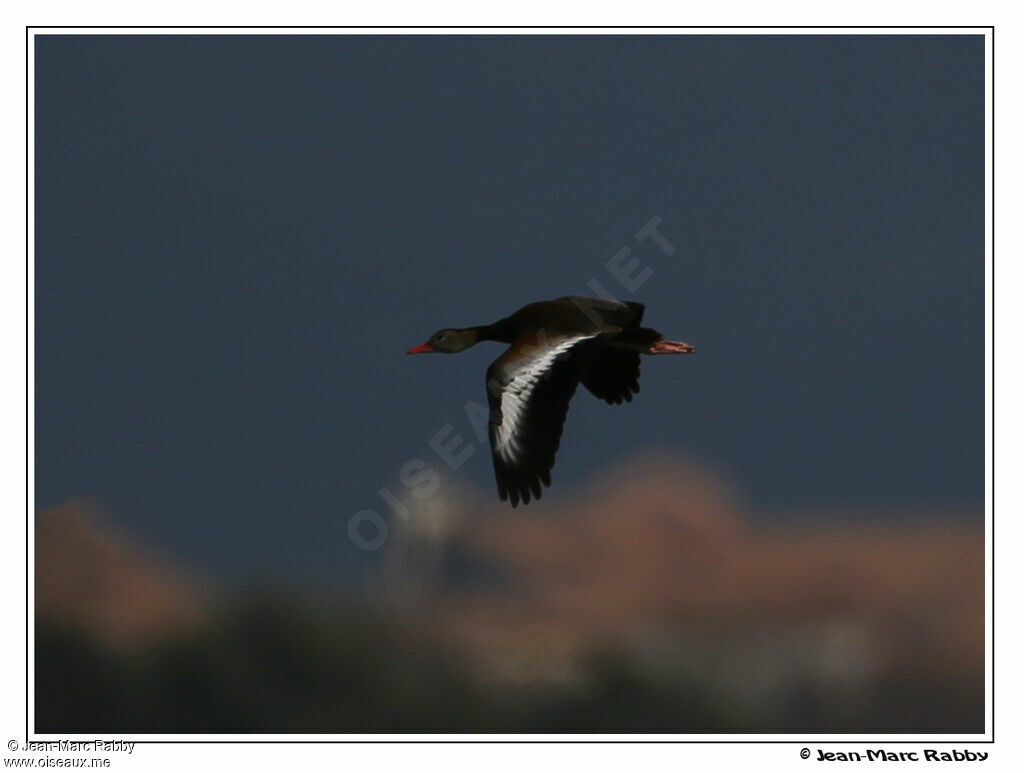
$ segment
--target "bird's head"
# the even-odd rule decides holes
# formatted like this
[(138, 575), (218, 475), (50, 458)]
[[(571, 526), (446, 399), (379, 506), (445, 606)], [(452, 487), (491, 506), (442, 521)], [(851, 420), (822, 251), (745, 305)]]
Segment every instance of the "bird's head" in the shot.
[(435, 333), (424, 343), (408, 350), (407, 354), (430, 353), (455, 353), (463, 351), (478, 342), (479, 338), (477, 332), (471, 329), (442, 329)]

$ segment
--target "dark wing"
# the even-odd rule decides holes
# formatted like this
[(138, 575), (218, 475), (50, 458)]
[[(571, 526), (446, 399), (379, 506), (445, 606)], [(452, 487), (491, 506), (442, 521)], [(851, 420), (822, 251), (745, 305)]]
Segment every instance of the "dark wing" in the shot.
[(624, 401), (629, 402), (633, 399), (633, 395), (639, 392), (640, 356), (638, 352), (606, 345), (594, 358), (592, 363), (582, 377), (582, 383), (593, 395), (611, 404), (620, 404)]
[(541, 497), (541, 484), (548, 486), (570, 401), (583, 374), (601, 345), (599, 333), (562, 338), (525, 355), (512, 347), (487, 369), (487, 387), (490, 410), (489, 432), (494, 466), (499, 495), (502, 501), (509, 500), (514, 508), (521, 501), (525, 504)]
[(585, 296), (565, 296), (553, 302), (573, 309), (591, 322), (595, 327), (602, 328), (610, 325), (622, 328), (628, 328), (637, 326), (641, 323), (645, 308), (641, 303), (629, 301), (625, 302)]
[(662, 334), (654, 329), (642, 327), (629, 327), (606, 337), (606, 344), (594, 358), (592, 363), (582, 378), (582, 383), (597, 397), (611, 404), (618, 404), (631, 401), (634, 394), (639, 393), (640, 363), (640, 353), (648, 351), (651, 345), (663, 338)]

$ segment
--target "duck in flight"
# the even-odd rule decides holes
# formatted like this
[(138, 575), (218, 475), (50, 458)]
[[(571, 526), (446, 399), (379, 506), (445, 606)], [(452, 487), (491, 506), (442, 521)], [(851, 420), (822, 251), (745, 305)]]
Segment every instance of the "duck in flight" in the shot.
[(515, 506), (541, 497), (542, 485), (548, 486), (569, 404), (580, 382), (596, 397), (614, 405), (629, 402), (639, 390), (640, 355), (687, 354), (696, 350), (687, 343), (667, 340), (656, 330), (639, 326), (645, 309), (641, 303), (613, 301), (582, 296), (569, 296), (558, 299), (533, 303), (492, 324), (460, 329), (448, 328), (437, 331), (427, 342), (409, 349), (408, 354), (461, 352), (481, 341), (495, 341), (511, 345), (487, 370), (486, 383), (490, 411), (489, 436), (499, 497)]

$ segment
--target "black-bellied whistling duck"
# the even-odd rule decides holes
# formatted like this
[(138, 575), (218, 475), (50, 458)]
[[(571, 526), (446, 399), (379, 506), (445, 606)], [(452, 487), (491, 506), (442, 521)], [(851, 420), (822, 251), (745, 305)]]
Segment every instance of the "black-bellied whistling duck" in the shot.
[(612, 301), (580, 296), (571, 296), (530, 304), (491, 325), (438, 331), (426, 342), (409, 350), (407, 354), (460, 352), (483, 340), (510, 344), (510, 348), (489, 366), (486, 377), (490, 410), (489, 435), (500, 500), (509, 500), (513, 507), (541, 497), (541, 484), (551, 486), (550, 472), (553, 467), (569, 403), (580, 382), (597, 397), (615, 405), (639, 392), (640, 354), (690, 354), (696, 349), (688, 344), (664, 339), (658, 331), (639, 326), (645, 309), (641, 303)]

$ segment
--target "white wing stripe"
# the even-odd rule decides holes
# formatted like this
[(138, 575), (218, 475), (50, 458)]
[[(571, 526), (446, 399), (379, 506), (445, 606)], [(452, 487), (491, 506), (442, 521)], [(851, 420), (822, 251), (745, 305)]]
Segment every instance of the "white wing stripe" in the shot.
[(596, 333), (568, 338), (559, 342), (553, 347), (542, 349), (519, 361), (516, 370), (509, 381), (503, 385), (500, 406), (502, 421), (496, 428), (494, 451), (507, 461), (513, 461), (519, 452), (518, 434), (532, 393), (538, 382), (552, 367), (560, 355), (568, 351), (580, 341), (596, 337)]

